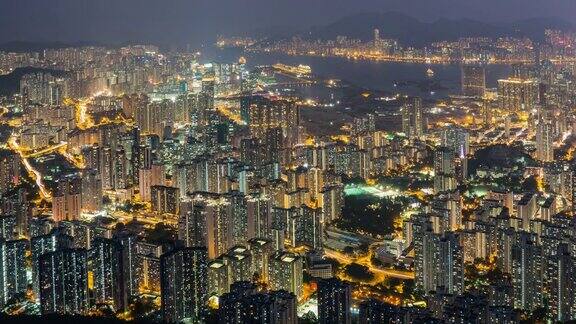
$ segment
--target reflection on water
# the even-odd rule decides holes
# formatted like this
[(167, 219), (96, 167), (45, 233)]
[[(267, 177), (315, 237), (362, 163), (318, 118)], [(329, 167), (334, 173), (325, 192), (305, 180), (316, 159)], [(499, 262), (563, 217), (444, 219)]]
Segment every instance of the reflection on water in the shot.
[[(291, 56), (275, 53), (244, 53), (239, 49), (227, 49), (205, 48), (201, 60), (226, 62), (235, 61), (241, 56), (246, 57), (248, 66), (269, 65), (280, 62), (291, 65), (305, 64), (311, 66), (313, 73), (322, 77), (340, 79), (355, 85), (366, 88), (423, 97), (429, 99), (440, 98), (453, 94), (460, 94), (461, 66), (454, 64), (448, 65), (363, 61), (353, 61), (340, 58), (330, 58)], [(498, 79), (506, 77), (510, 71), (510, 67), (505, 65), (491, 65), (486, 68), (487, 87), (496, 87)], [(308, 89), (299, 89), (298, 91), (310, 97), (323, 97), (328, 94), (323, 87), (312, 87)], [(427, 73), (430, 68), (434, 73)]]

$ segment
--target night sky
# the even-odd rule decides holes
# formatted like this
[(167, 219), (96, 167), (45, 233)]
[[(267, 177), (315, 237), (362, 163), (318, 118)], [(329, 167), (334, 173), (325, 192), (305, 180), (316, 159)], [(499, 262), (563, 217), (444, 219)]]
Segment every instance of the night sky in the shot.
[(356, 13), (393, 10), (402, 12), (423, 20), (430, 21), (443, 17), (450, 18), (470, 18), (487, 22), (507, 21), (535, 17), (558, 17), (576, 24), (576, 0), (0, 0), (0, 42), (15, 41), (61, 41), (65, 42), (90, 41), (113, 43), (148, 41), (159, 43), (198, 44), (213, 40), (216, 34), (231, 34), (276, 26), (286, 26), (302, 30), (311, 26), (326, 24), (344, 16)]

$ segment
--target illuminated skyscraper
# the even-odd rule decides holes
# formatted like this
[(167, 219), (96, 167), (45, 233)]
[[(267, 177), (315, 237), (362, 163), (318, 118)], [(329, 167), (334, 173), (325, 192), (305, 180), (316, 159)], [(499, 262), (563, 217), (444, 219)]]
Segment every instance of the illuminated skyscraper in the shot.
[(28, 283), (26, 273), (26, 254), (28, 247), (28, 241), (22, 240), (6, 241), (2, 240), (0, 243), (0, 305), (4, 306), (11, 299), (18, 295), (26, 293), (28, 287)]
[(485, 98), (482, 102), (482, 107), (481, 112), (483, 121), (483, 125), (486, 126), (490, 125), (492, 122), (493, 117), (491, 101)]
[(68, 176), (62, 178), (57, 181), (57, 187), (54, 193), (52, 204), (53, 217), (56, 221), (69, 220), (75, 220), (79, 219), (81, 212), (82, 190), (82, 181), (80, 177), (74, 176)]
[(338, 279), (332, 278), (330, 279), (323, 279), (318, 282), (318, 288), (317, 292), (318, 296), (318, 309), (319, 323), (324, 324), (334, 323), (351, 324), (351, 287), (349, 283), (343, 282)]
[(0, 199), (2, 212), (9, 215), (15, 215), (16, 219), (16, 231), (15, 235), (32, 237), (29, 232), (29, 227), (32, 210), (32, 203), (28, 198), (28, 190), (24, 188), (20, 188), (18, 189), (6, 194)]
[(0, 239), (3, 240), (11, 240), (16, 239), (16, 229), (17, 223), (16, 225), (17, 220), (15, 215), (0, 215)]
[(138, 285), (138, 276), (140, 272), (140, 266), (139, 257), (137, 251), (138, 236), (132, 234), (122, 233), (118, 238), (119, 241), (122, 247), (122, 275), (123, 279), (122, 282), (124, 286), (123, 290), (124, 296), (122, 296), (122, 300), (126, 300), (130, 301), (139, 294)]
[(210, 259), (220, 256), (233, 246), (232, 229), (232, 213), (230, 201), (225, 196), (219, 195), (207, 195), (199, 195), (194, 199), (206, 203), (206, 226), (208, 255)]
[(270, 255), (272, 254), (273, 250), (272, 241), (268, 239), (260, 238), (253, 238), (248, 241), (248, 247), (252, 256), (252, 268), (254, 274), (258, 276), (262, 280), (267, 281), (269, 277), (268, 272), (269, 268), (268, 267)]
[(140, 291), (148, 291), (152, 293), (161, 294), (161, 262), (160, 258), (163, 253), (163, 246), (159, 244), (144, 241), (140, 241), (136, 243), (137, 254), (138, 270), (136, 277), (138, 281), (138, 287)]
[(179, 189), (175, 187), (172, 187), (157, 185), (151, 187), (151, 192), (152, 210), (162, 214), (166, 213), (175, 215), (179, 215)]
[(437, 265), (440, 260), (437, 247), (438, 246), (439, 236), (432, 231), (431, 224), (426, 215), (417, 215), (413, 221), (413, 237), (415, 260), (414, 258), (415, 280), (416, 288), (423, 292), (424, 294), (428, 294), (431, 291), (435, 291), (437, 282), (438, 273)]
[(227, 260), (218, 257), (213, 259), (209, 262), (207, 271), (208, 275), (208, 291), (210, 296), (219, 296), (229, 291), (230, 285), (231, 284), (229, 276), (229, 268), (227, 264)]
[(42, 255), (62, 249), (71, 248), (73, 245), (73, 238), (65, 234), (60, 229), (53, 229), (50, 233), (32, 237), (30, 243), (32, 266), (32, 287), (37, 298), (39, 298), (40, 283), (39, 278), (40, 270), (41, 272), (39, 261)]
[(195, 109), (193, 109), (192, 118), (193, 123), (200, 126), (207, 126), (213, 121), (212, 116), (213, 118), (215, 112), (214, 99), (214, 85), (213, 81), (203, 81), (203, 89), (197, 96)]
[(243, 246), (238, 245), (232, 248), (225, 254), (220, 258), (223, 258), (228, 266), (229, 281), (232, 283), (240, 281), (250, 281), (253, 276), (252, 260), (252, 256), (249, 250)]
[(356, 136), (356, 135), (374, 132), (376, 129), (375, 119), (375, 115), (370, 113), (363, 117), (355, 117), (351, 126), (351, 132), (352, 136)]
[(439, 268), (438, 273), (438, 279), (437, 286), (444, 287), (445, 291), (451, 294), (462, 294), (464, 291), (464, 265), (463, 250), (460, 241), (460, 236), (452, 232), (448, 232), (440, 238), (438, 245), (438, 255), (440, 259), (438, 263)]
[(248, 238), (271, 238), (272, 206), (272, 200), (268, 195), (260, 194), (247, 196), (248, 236)]
[(512, 262), (512, 279), (514, 295), (514, 307), (528, 311), (532, 311), (542, 306), (543, 301), (542, 278), (543, 273), (542, 248), (536, 244), (536, 239), (533, 234), (525, 232), (519, 232), (517, 241), (513, 244), (511, 252)]
[(50, 314), (54, 313), (63, 314), (81, 314), (86, 312), (89, 306), (88, 283), (88, 269), (87, 252), (83, 249), (64, 249), (42, 255), (39, 260), (40, 276), (40, 302), (42, 314)]
[(332, 185), (324, 188), (320, 193), (322, 198), (321, 201), (321, 206), (323, 214), (323, 223), (329, 223), (341, 217), (344, 200), (344, 189), (342, 185)]
[(248, 229), (250, 225), (248, 222), (247, 197), (241, 193), (237, 191), (233, 191), (226, 195), (230, 201), (231, 205), (231, 224), (232, 245), (244, 244), (249, 238), (252, 238), (248, 236)]
[(454, 161), (455, 159), (455, 154), (450, 148), (446, 147), (440, 147), (435, 150), (434, 155), (434, 170), (435, 174), (434, 181), (434, 189), (436, 193), (450, 191), (456, 188), (456, 184), (455, 173), (456, 169)]
[(0, 194), (4, 194), (10, 189), (16, 186), (20, 183), (21, 171), (21, 166), (20, 162), (19, 155), (14, 152), (6, 150), (0, 150)]
[(288, 225), (287, 238), (291, 241), (292, 246), (297, 247), (303, 245), (307, 246), (313, 249), (322, 249), (323, 226), (322, 223), (322, 212), (320, 208), (311, 208), (305, 205), (303, 205), (298, 208), (291, 208), (290, 217), (288, 220)]
[(260, 96), (256, 96), (247, 98), (243, 106), (244, 111), (242, 113), (253, 137), (260, 138), (264, 138), (267, 131), (276, 128), (281, 128), (285, 144), (296, 144), (298, 140), (299, 114), (299, 107), (295, 102), (286, 100), (274, 100)]
[(374, 299), (370, 299), (362, 302), (359, 306), (359, 324), (375, 324), (391, 322), (402, 322), (406, 320), (408, 314), (403, 310), (390, 305), (380, 301)]
[(131, 181), (128, 173), (129, 167), (129, 162), (126, 155), (126, 151), (120, 148), (116, 150), (114, 155), (113, 168), (113, 185), (115, 190), (122, 189), (126, 189)]
[[(143, 201), (151, 201), (151, 187), (157, 185), (161, 186), (165, 185), (166, 169), (164, 164), (156, 163), (152, 163), (152, 161), (145, 161), (142, 167), (139, 171), (139, 190), (140, 196)], [(144, 151), (149, 151), (148, 149)]]
[(86, 169), (89, 170), (97, 170), (99, 173), (100, 171), (101, 164), (100, 159), (100, 147), (96, 144), (95, 144), (88, 146), (84, 146), (81, 150), (81, 154), (85, 164)]
[(530, 225), (531, 221), (535, 218), (537, 211), (537, 200), (538, 196), (531, 192), (526, 192), (518, 202), (516, 207), (517, 213), (518, 218), (522, 219), (522, 226), (524, 230), (529, 231), (530, 229)]
[(100, 210), (102, 206), (102, 186), (101, 179), (100, 175), (97, 170), (91, 169), (84, 169), (82, 177), (82, 209), (86, 211), (94, 212)]
[(95, 238), (93, 228), (88, 223), (80, 221), (62, 221), (58, 223), (59, 227), (59, 230), (68, 235), (72, 238), (73, 245), (71, 246), (74, 248), (78, 248), (91, 249), (92, 240)]
[(550, 260), (546, 275), (550, 278), (549, 290), (550, 288), (550, 306), (554, 319), (561, 322), (574, 319), (576, 307), (575, 297), (576, 298), (576, 282), (575, 260), (567, 244), (560, 244), (555, 254), (547, 256)]
[(279, 251), (270, 257), (269, 262), (269, 281), (271, 289), (276, 290), (285, 290), (295, 294), (297, 297), (302, 295), (302, 286), (303, 266), (301, 257), (295, 254)]
[[(257, 287), (255, 284), (248, 281), (234, 282), (230, 287), (230, 291), (220, 296), (218, 314), (219, 321), (223, 323), (236, 323), (240, 324), (253, 319), (248, 317), (246, 313), (246, 308), (249, 307), (249, 298), (257, 292)], [(266, 316), (270, 318), (270, 315)]]
[(296, 324), (298, 321), (296, 310), (296, 299), (294, 295), (286, 291), (272, 291), (264, 293), (258, 293), (255, 285), (249, 282), (239, 282), (232, 285), (229, 293), (224, 294), (220, 299), (220, 303), (218, 312), (218, 316), (220, 323), (238, 324), (251, 323), (266, 323), (289, 324)]
[(138, 106), (136, 113), (136, 122), (143, 134), (154, 134), (163, 138), (164, 127), (171, 125), (174, 121), (174, 116), (176, 111), (175, 107), (175, 103), (170, 100), (159, 101), (151, 102), (145, 105)]
[(553, 134), (554, 130), (551, 122), (545, 118), (541, 118), (538, 123), (536, 131), (536, 159), (537, 159), (543, 162), (550, 162), (554, 160), (554, 149), (553, 145), (554, 139)]
[(127, 296), (124, 291), (125, 285), (123, 275), (122, 245), (118, 242), (113, 240), (102, 238), (95, 238), (94, 245), (90, 253), (91, 264), (90, 271), (93, 278), (93, 283), (96, 303), (100, 303), (113, 305), (115, 310), (124, 310), (128, 305)]
[(483, 66), (467, 65), (462, 65), (461, 72), (462, 76), (461, 79), (462, 93), (466, 96), (482, 97), (484, 94), (486, 86), (486, 82), (485, 69)]
[(114, 189), (114, 155), (111, 147), (107, 146), (100, 147), (100, 160), (99, 158), (100, 164), (99, 169), (101, 177), (102, 187), (105, 190), (110, 190)]
[(166, 253), (161, 256), (161, 302), (162, 317), (165, 322), (179, 322), (183, 320), (188, 319), (194, 322), (198, 322), (202, 320), (204, 306), (207, 299), (207, 252), (205, 248), (182, 248)]
[(206, 218), (206, 205), (201, 201), (196, 201), (191, 200), (187, 201), (183, 201), (180, 206), (179, 225), (178, 238), (183, 241), (186, 247), (204, 246), (204, 247), (208, 245), (207, 239)]
[(410, 138), (416, 138), (421, 137), (424, 133), (424, 116), (421, 98), (412, 98), (406, 103), (401, 107), (402, 119), (402, 131)]
[(512, 76), (506, 79), (498, 80), (498, 95), (500, 102), (500, 108), (506, 111), (513, 112), (522, 111), (531, 112), (537, 102), (538, 96), (538, 82), (527, 74), (517, 71)]
[(470, 138), (469, 134), (465, 129), (456, 127), (448, 127), (443, 131), (442, 136), (442, 145), (452, 149), (454, 156), (467, 156), (470, 152)]

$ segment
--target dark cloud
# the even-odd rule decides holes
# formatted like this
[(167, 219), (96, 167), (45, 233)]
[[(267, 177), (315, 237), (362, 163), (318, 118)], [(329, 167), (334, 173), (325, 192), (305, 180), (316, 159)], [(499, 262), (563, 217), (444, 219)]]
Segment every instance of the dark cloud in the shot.
[(191, 43), (196, 44), (212, 39), (217, 34), (230, 34), (273, 26), (288, 26), (303, 29), (313, 25), (322, 25), (346, 15), (362, 12), (395, 10), (429, 21), (443, 17), (452, 18), (470, 18), (485, 21), (500, 21), (547, 16), (555, 16), (576, 23), (576, 0), (346, 0), (0, 0), (0, 41), (24, 40), (29, 41), (94, 41), (118, 43), (128, 41), (146, 41), (168, 43)]

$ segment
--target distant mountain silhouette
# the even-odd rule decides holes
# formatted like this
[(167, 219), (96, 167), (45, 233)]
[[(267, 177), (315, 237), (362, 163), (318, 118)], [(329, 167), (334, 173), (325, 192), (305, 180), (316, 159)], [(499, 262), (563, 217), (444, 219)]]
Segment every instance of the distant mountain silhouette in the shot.
[(296, 27), (275, 25), (276, 26), (271, 26), (263, 28), (258, 28), (248, 31), (244, 32), (239, 36), (248, 36), (253, 37), (257, 39), (268, 38), (283, 38), (290, 37), (299, 31)]
[(513, 36), (519, 37), (526, 36), (537, 41), (543, 39), (545, 29), (550, 28), (564, 30), (574, 30), (574, 25), (557, 18), (533, 18), (507, 23), (489, 23), (468, 19), (448, 19), (444, 18), (433, 22), (423, 22), (415, 18), (399, 12), (386, 12), (384, 13), (362, 13), (344, 17), (329, 25), (313, 27), (309, 30), (292, 34), (307, 39), (334, 39), (340, 35), (366, 41), (372, 39), (374, 29), (379, 28), (381, 38), (389, 38), (398, 39), (402, 44), (421, 47), (435, 41), (448, 40), (455, 40), (461, 37), (476, 37), (481, 36), (490, 37)]
[(95, 42), (76, 42), (72, 43), (56, 42), (39, 42), (17, 41), (13, 41), (0, 44), (0, 51), (13, 52), (40, 52), (45, 49), (57, 49), (71, 47), (96, 46), (101, 46), (102, 44)]
[(542, 17), (540, 18), (533, 18), (521, 20), (515, 22), (511, 24), (511, 28), (515, 31), (527, 36), (534, 40), (542, 40), (544, 37), (544, 33), (543, 33), (545, 29), (551, 29), (567, 31), (574, 31), (576, 27), (574, 24), (558, 18), (548, 17)]

